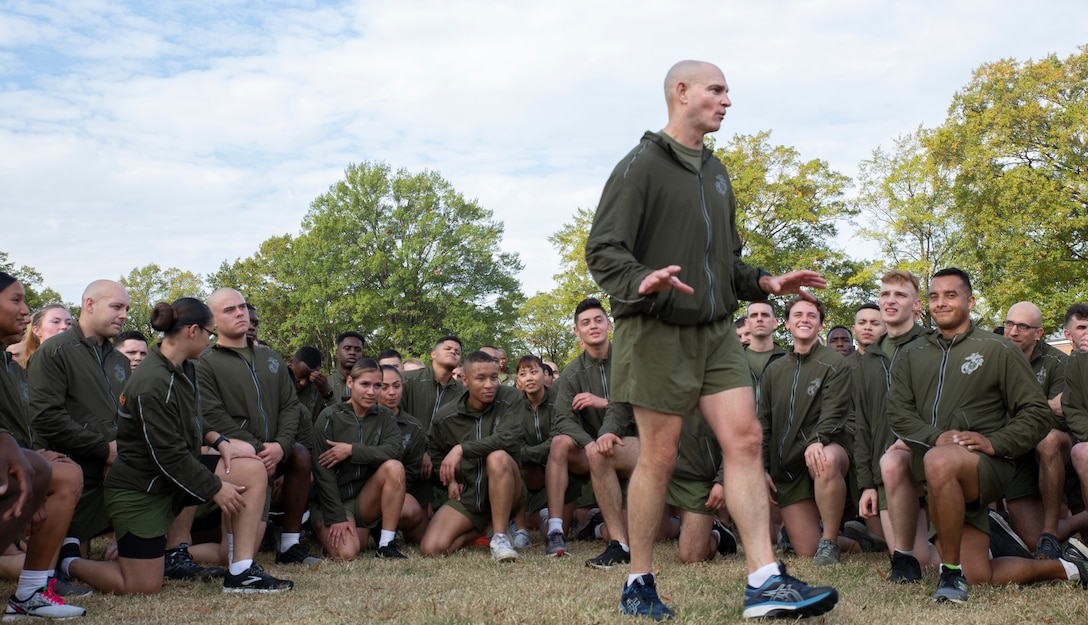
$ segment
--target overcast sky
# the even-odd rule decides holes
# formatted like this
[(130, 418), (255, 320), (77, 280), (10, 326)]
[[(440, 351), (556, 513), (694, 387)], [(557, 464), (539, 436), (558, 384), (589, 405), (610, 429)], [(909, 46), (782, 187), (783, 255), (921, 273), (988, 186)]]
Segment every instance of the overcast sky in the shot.
[(647, 131), (665, 125), (662, 79), (672, 63), (685, 57), (711, 61), (723, 67), (734, 102), (717, 139), (769, 129), (774, 143), (795, 146), (804, 159), (820, 158), (853, 177), (859, 162), (900, 134), (941, 124), (953, 95), (982, 63), (1008, 58), (1068, 57), (1088, 41), (1088, 1), (833, 0), (806, 2), (550, 0), (546, 2), (427, 0), (332, 2), (234, 2), (0, 1), (0, 247), (16, 265), (33, 265), (68, 300), (74, 302), (93, 278), (117, 278), (149, 262), (209, 274), (224, 261), (250, 256), (270, 236), (297, 232), (311, 201), (339, 179), (349, 162), (384, 161), (396, 168), (436, 170), (467, 198), (475, 198), (505, 224), (504, 249), (518, 252), (526, 268), (520, 276), (526, 296), (551, 287), (558, 257), (546, 239), (580, 207), (594, 207), (611, 167)]

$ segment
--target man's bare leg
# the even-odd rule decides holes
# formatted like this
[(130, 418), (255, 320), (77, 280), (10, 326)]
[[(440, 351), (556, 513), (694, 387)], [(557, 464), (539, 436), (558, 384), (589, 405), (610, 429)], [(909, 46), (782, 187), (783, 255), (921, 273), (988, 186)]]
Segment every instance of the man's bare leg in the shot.
[(634, 414), (640, 437), (640, 454), (628, 486), (628, 533), (631, 550), (630, 574), (637, 575), (652, 572), (653, 543), (658, 531), (668, 482), (673, 470), (682, 422), (680, 416), (664, 414), (644, 407), (634, 406)]
[(752, 387), (740, 387), (701, 397), (699, 403), (699, 409), (713, 430), (722, 449), (725, 475), (725, 497), (730, 514), (737, 528), (744, 550), (749, 574), (775, 561), (773, 548), (767, 529), (770, 525), (768, 490), (764, 475), (762, 453), (762, 429), (756, 417), (754, 395)]

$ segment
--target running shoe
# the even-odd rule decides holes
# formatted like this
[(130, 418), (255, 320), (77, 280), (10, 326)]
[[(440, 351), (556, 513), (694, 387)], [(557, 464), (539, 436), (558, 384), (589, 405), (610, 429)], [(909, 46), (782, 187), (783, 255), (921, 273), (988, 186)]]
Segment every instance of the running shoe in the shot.
[(204, 581), (223, 578), (226, 574), (226, 570), (220, 567), (203, 567), (194, 562), (185, 543), (176, 548), (166, 550), (164, 562), (164, 577), (173, 580), (197, 580)]
[(407, 559), (408, 557), (399, 551), (393, 543), (387, 545), (376, 549), (375, 554), (375, 559)]
[(1002, 515), (993, 510), (988, 511), (990, 531), (990, 550), (993, 557), (1012, 557), (1033, 558), (1032, 552), (1012, 528)]
[(894, 551), (890, 557), (891, 563), (891, 570), (887, 581), (894, 583), (916, 583), (922, 580), (922, 575), (921, 566), (918, 560), (914, 556), (902, 553), (898, 551)]
[(85, 608), (66, 604), (64, 600), (52, 592), (47, 585), (34, 592), (28, 599), (20, 601), (14, 595), (10, 596), (5, 612), (4, 620), (11, 620), (35, 617), (55, 619), (61, 619), (81, 617), (85, 615)]
[(735, 534), (725, 525), (715, 517), (712, 522), (712, 528), (719, 532), (719, 539), (717, 547), (717, 552), (724, 556), (737, 553), (738, 543)]
[(238, 575), (227, 573), (224, 580), (223, 593), (272, 593), (294, 589), (293, 581), (278, 579), (267, 573), (258, 565), (254, 563), (245, 571)]
[(506, 534), (495, 534), (491, 539), (489, 544), (493, 560), (499, 562), (507, 562), (519, 560), (519, 554), (512, 546), (508, 537)]
[(300, 543), (296, 543), (287, 550), (283, 552), (277, 552), (275, 560), (275, 564), (303, 564), (315, 570), (320, 567), (322, 560), (311, 555)]
[(568, 554), (568, 551), (563, 532), (558, 530), (548, 533), (546, 540), (546, 556), (551, 557), (562, 557)]
[(813, 559), (813, 563), (818, 566), (826, 566), (840, 563), (840, 549), (835, 541), (825, 538), (821, 538), (818, 544), (816, 552)]
[(788, 618), (803, 618), (821, 615), (831, 610), (838, 602), (838, 593), (833, 587), (817, 587), (811, 586), (787, 574), (785, 565), (779, 561), (780, 574), (770, 577), (764, 584), (757, 588), (745, 586), (743, 618), (783, 617)]
[(625, 584), (621, 597), (620, 610), (622, 614), (633, 616), (647, 616), (656, 621), (669, 620), (673, 618), (674, 614), (661, 600), (657, 592), (655, 578), (652, 573), (647, 573), (640, 576), (631, 584)]
[(942, 565), (940, 568), (940, 579), (936, 590), (933, 596), (934, 602), (949, 602), (961, 604), (968, 602), (968, 584), (960, 568), (953, 569)]
[(630, 553), (624, 550), (618, 541), (610, 540), (605, 550), (600, 555), (585, 561), (586, 566), (603, 570), (609, 570), (614, 566), (620, 564), (630, 564)]
[(1062, 553), (1062, 549), (1060, 541), (1055, 535), (1043, 532), (1039, 538), (1036, 549), (1033, 555), (1037, 559), (1057, 559), (1061, 557)]

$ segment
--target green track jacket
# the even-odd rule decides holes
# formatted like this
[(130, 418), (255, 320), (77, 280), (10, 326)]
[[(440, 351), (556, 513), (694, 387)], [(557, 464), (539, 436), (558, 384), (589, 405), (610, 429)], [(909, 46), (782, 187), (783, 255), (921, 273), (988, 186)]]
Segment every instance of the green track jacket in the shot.
[[(346, 520), (343, 502), (357, 496), (366, 483), (383, 463), (389, 460), (400, 460), (402, 453), (401, 431), (391, 410), (374, 404), (364, 417), (357, 417), (350, 402), (342, 402), (321, 410), (313, 429), (313, 468), (315, 492), (326, 524), (340, 523)], [(352, 455), (330, 469), (321, 465), (318, 460), (319, 456), (330, 448), (327, 440), (352, 444)]]
[(481, 514), (489, 509), (487, 495), (486, 456), (495, 451), (504, 450), (517, 461), (523, 435), (522, 424), (517, 415), (518, 390), (500, 385), (493, 402), (482, 411), (476, 411), (469, 406), (469, 390), (464, 389), (450, 402), (443, 405), (435, 416), (427, 436), (427, 448), (432, 460), (436, 477), (447, 453), (458, 444), (462, 445), (463, 455), (460, 463), (461, 481), (465, 486), (461, 500), (467, 509)]
[(266, 347), (251, 344), (254, 361), (252, 365), (238, 351), (216, 344), (205, 349), (197, 365), (197, 375), (201, 390), (201, 404), (204, 417), (212, 429), (230, 438), (243, 440), (253, 445), (256, 451), (261, 452), (267, 443), (276, 442), (282, 446), (285, 460), (290, 456), (297, 438), (302, 411), (286, 363), (278, 353)]
[(85, 337), (77, 323), (65, 331), (45, 341), (28, 361), (29, 412), (33, 429), (49, 449), (67, 454), (83, 467), (85, 486), (100, 483), (106, 461), (109, 455), (109, 442), (116, 439), (119, 414), (119, 395), (129, 377), (131, 366), (127, 357), (113, 349), (108, 339), (99, 347), (93, 339)]
[(179, 366), (164, 358), (158, 345), (152, 345), (146, 358), (132, 375), (121, 396), (123, 410), (117, 437), (118, 456), (104, 482), (105, 487), (134, 490), (147, 493), (162, 494), (180, 490), (202, 501), (211, 500), (221, 487), (221, 480), (200, 462), (200, 451), (205, 436), (210, 430), (201, 417), (194, 361), (186, 361)]
[[(891, 381), (891, 371), (900, 353), (910, 345), (928, 332), (922, 326), (915, 324), (907, 333), (897, 337), (887, 337), (868, 347), (860, 359), (860, 363), (853, 371), (853, 403), (856, 427), (854, 442), (853, 459), (859, 489), (873, 489), (882, 484), (880, 458), (897, 438), (892, 432), (886, 417), (886, 400)], [(884, 353), (884, 346), (892, 346), (891, 354)]]
[(792, 480), (807, 473), (804, 452), (811, 443), (819, 442), (825, 445), (833, 443), (844, 444), (846, 420), (850, 402), (850, 370), (842, 356), (833, 350), (818, 343), (806, 354), (790, 353), (768, 366), (761, 381), (761, 397), (758, 412), (763, 428), (763, 448), (764, 466), (774, 480)]
[[(619, 162), (605, 185), (586, 244), (586, 261), (595, 280), (611, 298), (611, 313), (617, 318), (641, 313), (674, 325), (693, 325), (731, 318), (740, 299), (763, 300), (767, 296), (758, 286), (760, 271), (741, 261), (741, 241), (737, 231), (735, 199), (726, 167), (704, 146), (701, 170), (695, 171), (659, 133), (646, 132), (639, 145)], [(694, 294), (686, 295), (674, 289), (648, 295), (638, 294), (639, 283), (653, 270), (676, 264), (682, 268), (677, 278), (694, 288)]]
[(888, 421), (894, 434), (912, 447), (916, 454), (923, 454), (935, 445), (937, 438), (946, 431), (954, 430), (978, 432), (988, 437), (997, 457), (1014, 458), (1035, 448), (1050, 429), (1051, 412), (1041, 388), (1019, 348), (1005, 338), (977, 328), (972, 323), (966, 332), (946, 341), (934, 332), (913, 343), (901, 353), (900, 360), (893, 369), (887, 408)]

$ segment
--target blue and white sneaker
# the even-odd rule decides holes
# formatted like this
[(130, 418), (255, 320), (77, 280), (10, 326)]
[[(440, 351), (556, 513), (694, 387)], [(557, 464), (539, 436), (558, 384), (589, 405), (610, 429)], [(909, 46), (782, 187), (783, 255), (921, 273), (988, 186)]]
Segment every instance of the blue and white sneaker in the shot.
[(940, 570), (940, 577), (937, 588), (933, 596), (934, 602), (948, 602), (960, 604), (967, 602), (969, 597), (968, 584), (960, 568), (951, 568), (941, 565)]
[(743, 618), (779, 617), (794, 618), (803, 618), (821, 615), (833, 609), (838, 600), (838, 593), (833, 587), (813, 587), (787, 574), (784, 563), (779, 562), (780, 574), (770, 577), (760, 588), (745, 587)]
[(625, 584), (621, 597), (620, 610), (622, 614), (632, 616), (647, 616), (656, 621), (668, 620), (672, 619), (674, 615), (673, 611), (663, 604), (657, 593), (655, 578), (652, 573), (646, 573), (637, 578), (632, 584)]

